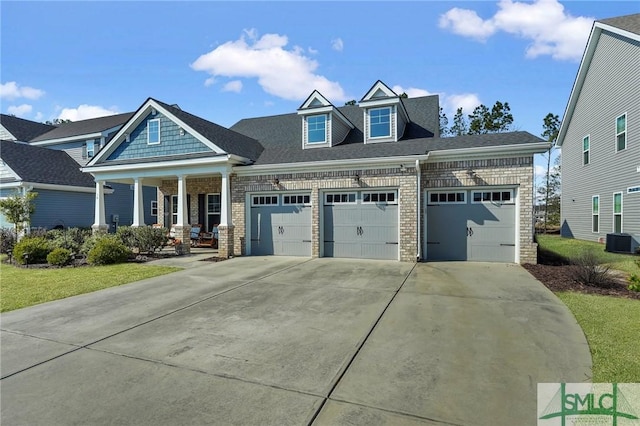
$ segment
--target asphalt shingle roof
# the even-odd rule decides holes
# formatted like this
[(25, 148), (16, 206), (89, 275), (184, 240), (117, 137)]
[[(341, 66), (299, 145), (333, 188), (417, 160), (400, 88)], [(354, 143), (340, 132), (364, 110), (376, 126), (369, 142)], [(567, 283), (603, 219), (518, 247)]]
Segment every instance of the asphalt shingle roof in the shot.
[(345, 141), (332, 147), (302, 149), (302, 132), (301, 117), (295, 113), (275, 116), (245, 119), (233, 125), (231, 129), (256, 139), (266, 148), (254, 164), (276, 164), (353, 159), (417, 155), (422, 155), (431, 151), (513, 145), (544, 142), (541, 139), (527, 132), (514, 132), (478, 135), (469, 135), (447, 138), (435, 138), (433, 130), (439, 128), (439, 106), (437, 96), (410, 98), (402, 100), (411, 120), (401, 140), (397, 142), (363, 144), (364, 113), (359, 106), (345, 106), (337, 108), (357, 127), (350, 132)]
[(175, 116), (227, 153), (236, 155), (247, 158), (254, 161), (264, 149), (259, 142), (252, 138), (209, 121), (157, 100), (152, 99), (166, 109)]
[(640, 14), (632, 14), (623, 16), (604, 19), (597, 21), (629, 32), (631, 32), (640, 35)]
[(109, 116), (60, 124), (60, 125), (54, 129), (46, 133), (32, 139), (28, 142), (38, 142), (48, 140), (65, 138), (90, 134), (100, 132), (123, 125), (133, 114), (130, 112)]
[(27, 182), (62, 185), (86, 187), (96, 187), (93, 177), (86, 173), (81, 172), (79, 164), (64, 151), (38, 147), (23, 143), (1, 140), (0, 145), (0, 157), (14, 172), (20, 176), (21, 180)]
[(4, 114), (0, 114), (0, 122), (18, 141), (27, 142), (36, 137), (52, 130), (56, 129), (56, 126), (36, 122)]

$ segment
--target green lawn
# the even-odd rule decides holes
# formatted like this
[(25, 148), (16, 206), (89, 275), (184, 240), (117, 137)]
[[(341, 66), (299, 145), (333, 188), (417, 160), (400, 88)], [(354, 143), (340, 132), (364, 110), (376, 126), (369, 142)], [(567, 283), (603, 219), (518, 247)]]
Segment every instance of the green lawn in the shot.
[(640, 258), (631, 254), (610, 253), (604, 251), (605, 246), (599, 243), (567, 238), (562, 238), (558, 235), (537, 235), (536, 239), (539, 245), (541, 252), (545, 251), (568, 260), (580, 254), (585, 250), (593, 250), (597, 252), (603, 263), (609, 264), (612, 268), (629, 273), (636, 273), (640, 272), (634, 262), (634, 260)]
[(561, 292), (556, 294), (571, 310), (585, 333), (590, 347), (593, 361), (593, 375), (592, 382), (631, 382), (636, 383), (640, 382), (640, 301), (630, 299), (583, 294), (572, 292)]
[(0, 312), (4, 312), (98, 290), (181, 270), (180, 268), (128, 263), (104, 266), (54, 269), (34, 269), (18, 268), (1, 262), (0, 267)]

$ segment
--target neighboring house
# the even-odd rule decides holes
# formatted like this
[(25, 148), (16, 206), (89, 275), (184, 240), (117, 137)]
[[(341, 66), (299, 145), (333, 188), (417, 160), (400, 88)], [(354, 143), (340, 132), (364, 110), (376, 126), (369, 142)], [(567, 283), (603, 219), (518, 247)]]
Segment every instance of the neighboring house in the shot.
[(39, 123), (9, 115), (0, 114), (0, 140), (19, 141), (25, 142), (57, 128), (55, 126)]
[[(166, 226), (174, 226), (177, 235), (187, 242), (191, 224), (202, 224), (206, 229), (219, 228), (219, 255), (286, 255), (406, 260), (463, 260), (521, 262), (536, 262), (536, 246), (533, 240), (533, 155), (548, 150), (548, 143), (526, 132), (439, 138), (438, 96), (402, 99), (380, 80), (374, 84), (357, 105), (336, 107), (316, 91), (292, 114), (240, 120), (230, 130), (149, 97), (82, 170), (94, 175), (98, 188), (94, 229), (107, 227), (102, 182), (116, 182), (134, 186), (134, 206), (141, 206), (143, 184), (158, 187), (158, 218)], [(142, 209), (133, 207), (134, 224), (144, 224)]]
[[(2, 115), (2, 126), (12, 130), (15, 135), (19, 123), (22, 127), (31, 129), (31, 132), (23, 131), (13, 139), (28, 143), (33, 146), (55, 150), (63, 151), (76, 161), (76, 168), (83, 166), (102, 148), (113, 134), (131, 117), (132, 113), (124, 113), (115, 115), (61, 124), (57, 126), (49, 126), (9, 116)], [(132, 213), (133, 209), (133, 191), (130, 185), (104, 182), (110, 188), (109, 195), (106, 199), (106, 213), (110, 231), (114, 231), (118, 225), (131, 225), (133, 221)], [(146, 223), (157, 223), (157, 216), (152, 215), (157, 212), (156, 187), (144, 187), (144, 212)], [(93, 203), (90, 209), (84, 209), (77, 213), (84, 215), (85, 219), (80, 222), (89, 224), (81, 226), (90, 226), (94, 220)], [(59, 215), (58, 211), (51, 211), (52, 215)], [(76, 219), (73, 223), (80, 223)]]
[(566, 237), (603, 242), (609, 233), (624, 233), (632, 235), (630, 251), (640, 243), (640, 14), (637, 14), (595, 21), (566, 109), (557, 142), (562, 150), (562, 173), (561, 234)]
[[(23, 194), (30, 189), (39, 194), (35, 199), (35, 211), (31, 218), (31, 227), (53, 228), (58, 227), (90, 227), (93, 221), (93, 210), (95, 195), (95, 184), (92, 177), (82, 172), (75, 161), (64, 151), (53, 151), (19, 142), (0, 140), (0, 197), (5, 197), (17, 192)], [(0, 226), (9, 227), (13, 226), (0, 216)]]

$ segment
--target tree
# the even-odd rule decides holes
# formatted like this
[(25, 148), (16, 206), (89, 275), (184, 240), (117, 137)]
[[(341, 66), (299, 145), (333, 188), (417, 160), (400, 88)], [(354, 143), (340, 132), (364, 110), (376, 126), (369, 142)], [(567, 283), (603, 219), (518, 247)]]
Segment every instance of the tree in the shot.
[(448, 131), (449, 136), (460, 136), (468, 133), (469, 130), (467, 121), (464, 116), (462, 108), (458, 108), (454, 116), (453, 120), (453, 124)]
[(510, 112), (510, 107), (508, 102), (503, 103), (497, 100), (491, 109), (483, 104), (476, 107), (471, 115), (469, 115), (469, 134), (476, 134), (499, 133), (509, 131), (513, 121), (513, 116)]
[(69, 119), (63, 119), (57, 118), (53, 120), (48, 120), (43, 124), (52, 125), (56, 125), (56, 126), (61, 124), (73, 122)]
[[(543, 131), (541, 135), (544, 138), (551, 144), (546, 154), (547, 165), (545, 185), (538, 189), (539, 195), (544, 197), (545, 206), (544, 231), (546, 233), (548, 228), (548, 224), (559, 225), (560, 202), (560, 171), (559, 156), (552, 171), (551, 166), (551, 159), (559, 131), (561, 122), (558, 116), (549, 112), (543, 119)], [(555, 219), (556, 211), (556, 200), (557, 202), (557, 224)]]
[(25, 229), (25, 223), (29, 224), (31, 216), (35, 210), (34, 199), (38, 196), (37, 192), (28, 191), (23, 195), (17, 192), (4, 199), (0, 200), (0, 211), (10, 223), (14, 223), (16, 234), (17, 235)]
[(355, 99), (351, 99), (353, 100), (350, 100), (346, 102), (345, 101), (345, 106), (352, 105), (356, 105), (356, 103), (357, 103)]
[(404, 92), (398, 96), (401, 98), (409, 98), (408, 94), (405, 92)]
[(444, 112), (442, 107), (440, 107), (439, 110), (439, 127), (440, 137), (445, 137), (449, 133), (448, 126), (447, 128), (448, 124), (449, 121)]

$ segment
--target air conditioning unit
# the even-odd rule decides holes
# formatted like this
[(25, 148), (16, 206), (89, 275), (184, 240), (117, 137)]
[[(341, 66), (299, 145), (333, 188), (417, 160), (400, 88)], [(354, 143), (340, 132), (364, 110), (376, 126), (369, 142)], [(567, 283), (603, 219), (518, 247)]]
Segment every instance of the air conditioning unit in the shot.
[(631, 234), (619, 233), (611, 233), (606, 235), (606, 244), (605, 251), (609, 252), (628, 253), (632, 253), (633, 240)]

